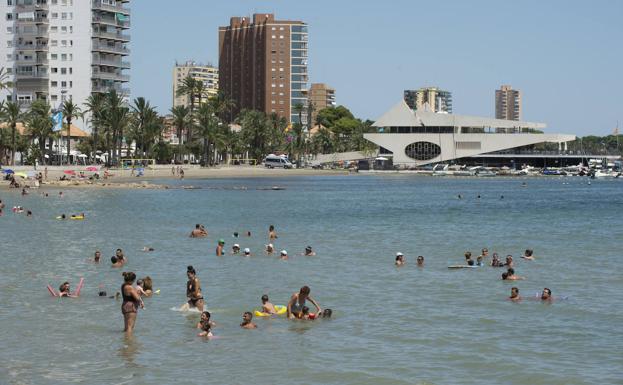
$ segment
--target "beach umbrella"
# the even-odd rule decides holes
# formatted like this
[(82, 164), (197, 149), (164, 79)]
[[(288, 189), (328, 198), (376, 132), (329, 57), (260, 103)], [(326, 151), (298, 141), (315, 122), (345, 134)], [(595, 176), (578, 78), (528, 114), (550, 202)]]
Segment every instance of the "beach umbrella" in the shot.
[(4, 173), (7, 174), (14, 174), (14, 171), (10, 169), (5, 169), (1, 171)]
[(90, 166), (86, 168), (86, 171), (96, 171), (100, 170), (98, 168), (93, 166)]
[(64, 174), (72, 175), (75, 175), (75, 171), (73, 170), (66, 170), (65, 169)]

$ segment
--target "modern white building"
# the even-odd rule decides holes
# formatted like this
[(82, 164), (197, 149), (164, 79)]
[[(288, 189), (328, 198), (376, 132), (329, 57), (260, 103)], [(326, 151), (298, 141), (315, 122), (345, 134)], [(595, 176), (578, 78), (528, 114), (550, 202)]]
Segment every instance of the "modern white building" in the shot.
[(558, 143), (560, 149), (566, 150), (566, 142), (575, 140), (575, 135), (551, 134), (541, 133), (547, 125), (539, 123), (469, 116), (410, 109), (405, 101), (401, 101), (377, 120), (373, 125), (379, 129), (377, 133), (364, 134), (364, 138), (380, 146), (382, 155), (392, 157), (394, 165), (415, 166), (450, 161), (457, 159), (477, 156), (545, 142)]
[[(130, 80), (126, 72), (130, 67), (128, 60), (130, 36), (127, 32), (130, 26), (130, 11), (126, 6), (129, 0), (3, 0), (0, 4), (0, 12), (3, 22), (0, 31), (0, 67), (4, 67), (10, 75), (13, 88), (0, 94), (2, 100), (15, 100), (26, 107), (37, 98), (47, 100), (53, 108), (57, 108), (64, 100), (72, 99), (80, 107), (92, 93), (106, 92), (112, 88), (124, 95), (129, 95), (129, 90), (123, 86)], [(85, 124), (80, 119), (75, 123), (82, 128), (89, 123)]]
[[(185, 78), (189, 76), (195, 80), (202, 82), (205, 88), (205, 92), (202, 96), (204, 102), (210, 98), (217, 96), (219, 88), (219, 81), (218, 68), (210, 64), (203, 64), (192, 61), (187, 61), (184, 63), (176, 63), (173, 72), (173, 107), (183, 105), (190, 108), (190, 95), (178, 95), (177, 91), (182, 84)], [(199, 101), (195, 100), (195, 107), (198, 106)]]

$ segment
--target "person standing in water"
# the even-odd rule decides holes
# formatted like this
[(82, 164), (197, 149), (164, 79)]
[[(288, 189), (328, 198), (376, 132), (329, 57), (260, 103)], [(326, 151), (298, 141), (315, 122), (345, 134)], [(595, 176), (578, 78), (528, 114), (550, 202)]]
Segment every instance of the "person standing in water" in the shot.
[(219, 239), (218, 242), (216, 249), (216, 256), (223, 256), (224, 254), (224, 247), (225, 243), (224, 239)]
[(187, 267), (187, 278), (188, 276), (186, 295), (188, 299), (188, 308), (197, 308), (201, 313), (204, 308), (204, 299), (201, 290), (200, 280), (196, 276), (196, 272), (193, 266), (191, 265)]
[(275, 229), (274, 225), (270, 225), (269, 228), (268, 239), (269, 237), (269, 243), (271, 243), (275, 241), (278, 237), (276, 232)]
[(522, 298), (519, 294), (519, 289), (516, 287), (512, 287), (511, 290), (511, 296), (510, 294), (509, 300), (513, 301), (514, 302), (521, 301), (522, 299)]
[(252, 321), (253, 316), (251, 312), (248, 311), (243, 313), (243, 322), (239, 325), (243, 328), (246, 329), (254, 329), (258, 326), (254, 323)]
[(98, 250), (96, 250), (94, 254), (94, 263), (99, 263), (101, 258), (101, 252)]
[(211, 315), (208, 311), (204, 311), (201, 315), (201, 319), (199, 323), (197, 325), (197, 329), (200, 329), (201, 331), (198, 335), (198, 336), (207, 337), (213, 337), (211, 330), (215, 325), (215, 323), (210, 320), (211, 316)]
[(300, 318), (302, 313), (302, 309), (305, 304), (308, 299), (316, 308), (318, 313), (323, 312), (321, 308), (318, 304), (310, 295), (310, 288), (307, 286), (303, 286), (298, 293), (294, 293), (288, 303), (287, 308), (287, 315), (288, 319)]
[(136, 278), (136, 274), (132, 272), (123, 272), (124, 282), (121, 287), (121, 293), (123, 300), (121, 310), (124, 317), (124, 331), (128, 334), (132, 334), (136, 320), (138, 308), (144, 308), (144, 305), (139, 293), (132, 285), (132, 284)]

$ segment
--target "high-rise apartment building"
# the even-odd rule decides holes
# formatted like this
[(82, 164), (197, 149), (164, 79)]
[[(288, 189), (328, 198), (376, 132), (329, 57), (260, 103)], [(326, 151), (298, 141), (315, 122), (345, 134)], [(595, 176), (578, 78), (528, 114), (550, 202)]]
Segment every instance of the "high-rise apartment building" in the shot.
[(517, 121), (521, 120), (521, 92), (518, 90), (513, 90), (510, 85), (502, 85), (500, 89), (495, 91), (495, 103), (496, 119), (517, 120)]
[(445, 91), (435, 87), (426, 87), (416, 90), (404, 90), (404, 99), (407, 105), (414, 110), (422, 110), (426, 104), (430, 110), (436, 112), (441, 112), (452, 113), (452, 95), (450, 91)]
[[(195, 80), (202, 82), (205, 88), (205, 92), (202, 96), (202, 102), (218, 94), (219, 86), (219, 81), (218, 68), (215, 67), (209, 64), (206, 65), (192, 61), (188, 61), (181, 64), (176, 63), (173, 72), (173, 107), (182, 105), (190, 107), (190, 97), (187, 95), (178, 95), (177, 91), (185, 78), (189, 76)], [(200, 102), (195, 99), (195, 106)]]
[[(237, 104), (232, 116), (243, 109), (252, 109), (262, 111), (268, 114), (275, 113), (291, 122), (296, 122), (300, 119), (296, 106), (300, 104), (305, 106), (307, 102), (307, 83), (308, 79), (307, 66), (308, 33), (306, 23), (299, 21), (275, 20), (274, 14), (254, 14), (252, 18), (244, 17), (231, 17), (229, 26), (219, 27), (219, 62), (220, 90)], [(305, 111), (302, 117), (304, 126), (308, 122)]]
[(327, 85), (322, 83), (315, 83), (311, 85), (309, 91), (309, 102), (313, 107), (312, 112), (311, 123), (312, 127), (315, 124), (317, 115), (319, 111), (325, 108), (334, 106), (336, 105), (335, 94), (335, 90)]
[[(36, 99), (47, 100), (53, 108), (57, 108), (64, 100), (72, 99), (75, 103), (81, 106), (91, 94), (104, 92), (113, 89), (127, 96), (130, 92), (123, 86), (130, 80), (125, 71), (131, 67), (126, 59), (129, 54), (128, 44), (131, 40), (128, 31), (130, 24), (130, 10), (125, 6), (130, 0), (3, 0), (0, 4), (0, 13), (3, 23), (0, 32), (0, 67), (5, 67), (10, 74), (13, 89), (2, 91), (1, 100), (13, 99), (26, 106)], [(78, 119), (75, 124), (83, 125), (82, 119)]]

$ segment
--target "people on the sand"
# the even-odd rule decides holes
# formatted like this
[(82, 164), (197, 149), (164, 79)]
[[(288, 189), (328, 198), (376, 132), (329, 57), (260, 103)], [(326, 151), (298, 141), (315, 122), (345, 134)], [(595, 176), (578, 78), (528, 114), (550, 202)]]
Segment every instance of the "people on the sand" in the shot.
[(395, 265), (398, 266), (403, 266), (405, 263), (404, 257), (403, 253), (399, 252), (397, 253), (396, 254), (395, 261)]
[(508, 268), (507, 272), (504, 274), (506, 274), (506, 278), (505, 279), (503, 274), (503, 279), (506, 280), (522, 280), (526, 278), (524, 277), (523, 277), (515, 275), (515, 272), (513, 268)]
[(424, 265), (424, 257), (422, 256), (418, 256), (416, 262), (416, 263), (418, 267), (423, 267)]
[(204, 299), (201, 290), (200, 280), (196, 276), (196, 272), (193, 266), (191, 265), (187, 267), (187, 275), (188, 279), (187, 284), (186, 295), (188, 299), (188, 304), (189, 308), (196, 308), (200, 311), (203, 311), (204, 305)]
[(193, 238), (207, 237), (208, 235), (208, 233), (204, 226), (200, 224), (196, 224), (195, 227), (195, 229), (191, 231), (190, 237)]
[(94, 261), (95, 263), (99, 263), (101, 258), (101, 252), (98, 250), (96, 250), (94, 254)]
[(552, 295), (552, 291), (548, 288), (544, 288), (541, 294), (541, 300), (546, 301), (552, 301), (553, 299)]
[(288, 260), (288, 254), (286, 250), (281, 250), (280, 255), (280, 260)]
[(128, 334), (132, 333), (135, 325), (138, 308), (144, 308), (144, 305), (139, 293), (132, 285), (132, 284), (136, 278), (136, 274), (132, 272), (124, 272), (123, 274), (124, 282), (121, 287), (121, 293), (123, 300), (121, 307), (121, 310), (124, 317), (124, 331)]
[(268, 295), (264, 294), (261, 298), (262, 304), (262, 311), (263, 313), (272, 314), (276, 314), (277, 312), (274, 306), (269, 300), (269, 299)]
[(218, 242), (216, 249), (216, 256), (223, 256), (224, 254), (224, 247), (225, 243), (224, 239), (219, 239)]
[(303, 254), (305, 256), (316, 256), (316, 253), (313, 251), (311, 246), (307, 246)]
[(290, 319), (300, 318), (302, 313), (303, 306), (305, 306), (308, 299), (317, 309), (317, 313), (321, 313), (322, 311), (321, 307), (318, 304), (310, 295), (310, 289), (307, 285), (300, 288), (299, 292), (293, 294), (290, 299), (287, 306), (287, 317)]
[(270, 225), (269, 227), (269, 231), (268, 236), (270, 244), (278, 238), (274, 225)]
[(520, 301), (522, 298), (519, 293), (519, 289), (516, 287), (512, 287), (511, 290), (511, 294), (509, 298), (512, 301), (517, 302), (515, 301)]
[(206, 311), (203, 311), (201, 315), (201, 319), (199, 323), (197, 325), (197, 329), (200, 329), (201, 331), (198, 335), (198, 336), (207, 337), (212, 337), (213, 335), (210, 329), (216, 325), (210, 320), (211, 316), (210, 312)]
[(240, 326), (245, 329), (253, 329), (258, 328), (256, 324), (252, 322), (253, 316), (251, 312), (247, 311), (243, 314), (242, 318), (243, 320)]
[(528, 260), (533, 260), (535, 259), (533, 255), (533, 250), (531, 249), (526, 249), (523, 256), (521, 258)]
[(240, 245), (238, 244), (234, 244), (232, 247), (232, 251), (231, 253), (232, 255), (236, 255), (240, 253)]

